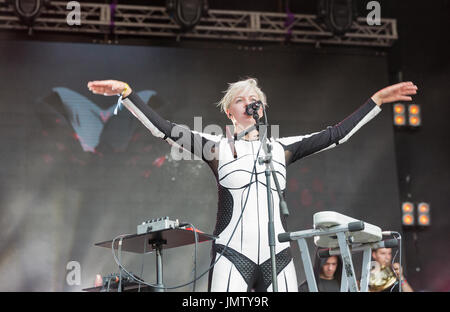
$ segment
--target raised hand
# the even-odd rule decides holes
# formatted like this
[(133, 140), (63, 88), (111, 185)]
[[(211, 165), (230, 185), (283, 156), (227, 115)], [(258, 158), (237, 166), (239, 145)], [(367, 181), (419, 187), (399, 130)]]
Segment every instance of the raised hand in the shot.
[(121, 81), (115, 80), (102, 80), (100, 81), (92, 81), (88, 82), (87, 87), (95, 94), (101, 94), (106, 96), (119, 95), (123, 93), (124, 98), (131, 93), (131, 89), (127, 83)]
[(377, 92), (372, 96), (372, 100), (379, 106), (382, 104), (387, 103), (399, 101), (411, 101), (413, 97), (409, 96), (417, 93), (418, 87), (414, 83), (410, 82), (403, 82), (392, 85), (382, 89)]

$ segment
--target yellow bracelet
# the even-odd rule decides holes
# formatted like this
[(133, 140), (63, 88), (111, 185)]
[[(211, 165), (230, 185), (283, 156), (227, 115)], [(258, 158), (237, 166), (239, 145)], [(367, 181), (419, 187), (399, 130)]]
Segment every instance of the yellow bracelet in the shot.
[(129, 89), (127, 88), (130, 88), (128, 84), (126, 83), (125, 82), (125, 87), (121, 94), (123, 97), (124, 93)]

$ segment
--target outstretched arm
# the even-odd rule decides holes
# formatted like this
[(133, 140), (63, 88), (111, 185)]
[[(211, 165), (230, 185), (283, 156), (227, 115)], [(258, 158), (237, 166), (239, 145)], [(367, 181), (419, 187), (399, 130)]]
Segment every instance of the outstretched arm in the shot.
[(409, 81), (410, 82), (403, 82), (392, 85), (382, 89), (375, 93), (371, 98), (378, 106), (380, 106), (385, 103), (389, 103), (399, 101), (411, 101), (413, 97), (409, 96), (417, 93), (418, 88), (413, 82)]
[(416, 94), (418, 87), (411, 82), (404, 82), (389, 86), (377, 92), (352, 114), (339, 123), (322, 131), (303, 136), (297, 136), (278, 139), (285, 151), (286, 161), (287, 166), (297, 160), (312, 154), (320, 152), (334, 147), (345, 142), (358, 130), (365, 124), (377, 115), (381, 110), (380, 105), (396, 101), (410, 101), (413, 99), (408, 95)]
[(131, 87), (125, 82), (114, 80), (103, 80), (101, 81), (92, 81), (88, 83), (88, 88), (95, 94), (101, 94), (107, 96), (118, 95), (122, 95), (122, 103), (134, 116), (140, 120), (145, 127), (149, 129), (154, 136), (164, 139), (170, 144), (175, 144), (187, 150), (206, 161), (211, 167), (211, 161), (215, 160), (214, 153), (215, 142), (211, 140), (211, 136), (206, 137), (204, 134), (193, 131), (166, 120), (158, 114), (150, 107), (144, 103), (137, 94), (133, 92)]

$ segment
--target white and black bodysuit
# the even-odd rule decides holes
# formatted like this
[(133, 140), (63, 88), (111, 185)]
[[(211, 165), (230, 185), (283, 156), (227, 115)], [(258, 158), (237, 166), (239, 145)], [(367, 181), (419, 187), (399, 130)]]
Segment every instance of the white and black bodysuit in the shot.
[[(268, 216), (265, 165), (255, 161), (260, 145), (260, 140), (250, 141), (241, 139), (234, 142), (236, 155), (234, 155), (227, 138), (193, 131), (165, 120), (141, 100), (135, 93), (131, 93), (128, 97), (122, 100), (123, 105), (135, 115), (154, 135), (174, 144), (181, 146), (204, 160), (212, 170), (217, 180), (218, 192), (218, 207), (216, 224), (214, 234), (219, 237), (213, 245), (212, 262), (223, 252), (221, 257), (210, 272), (208, 291), (272, 291), (272, 278), (270, 256), (270, 249), (268, 243)], [(336, 125), (309, 135), (271, 139), (273, 163), (281, 189), (286, 190), (286, 167), (301, 158), (333, 147), (344, 142), (366, 123), (382, 110), (370, 99), (351, 115)], [(278, 284), (278, 291), (298, 291), (297, 280), (289, 242), (282, 243), (276, 242), (276, 261)], [(274, 218), (275, 238), (280, 233), (286, 232), (282, 222), (279, 209), (279, 198), (275, 188), (275, 184), (271, 176), (272, 199), (274, 210)], [(258, 155), (265, 155), (262, 147)], [(255, 173), (251, 175), (255, 164)], [(228, 248), (224, 248), (230, 239)], [(239, 221), (233, 236), (232, 233)]]

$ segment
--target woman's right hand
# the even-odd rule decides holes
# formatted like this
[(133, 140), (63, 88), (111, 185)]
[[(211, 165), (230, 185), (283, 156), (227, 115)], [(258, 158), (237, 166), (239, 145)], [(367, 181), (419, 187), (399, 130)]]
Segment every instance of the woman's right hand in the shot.
[(124, 98), (130, 94), (132, 90), (128, 84), (124, 82), (115, 80), (102, 80), (98, 81), (90, 81), (87, 85), (90, 91), (91, 91), (95, 94), (101, 94), (107, 96), (118, 95), (122, 94)]

